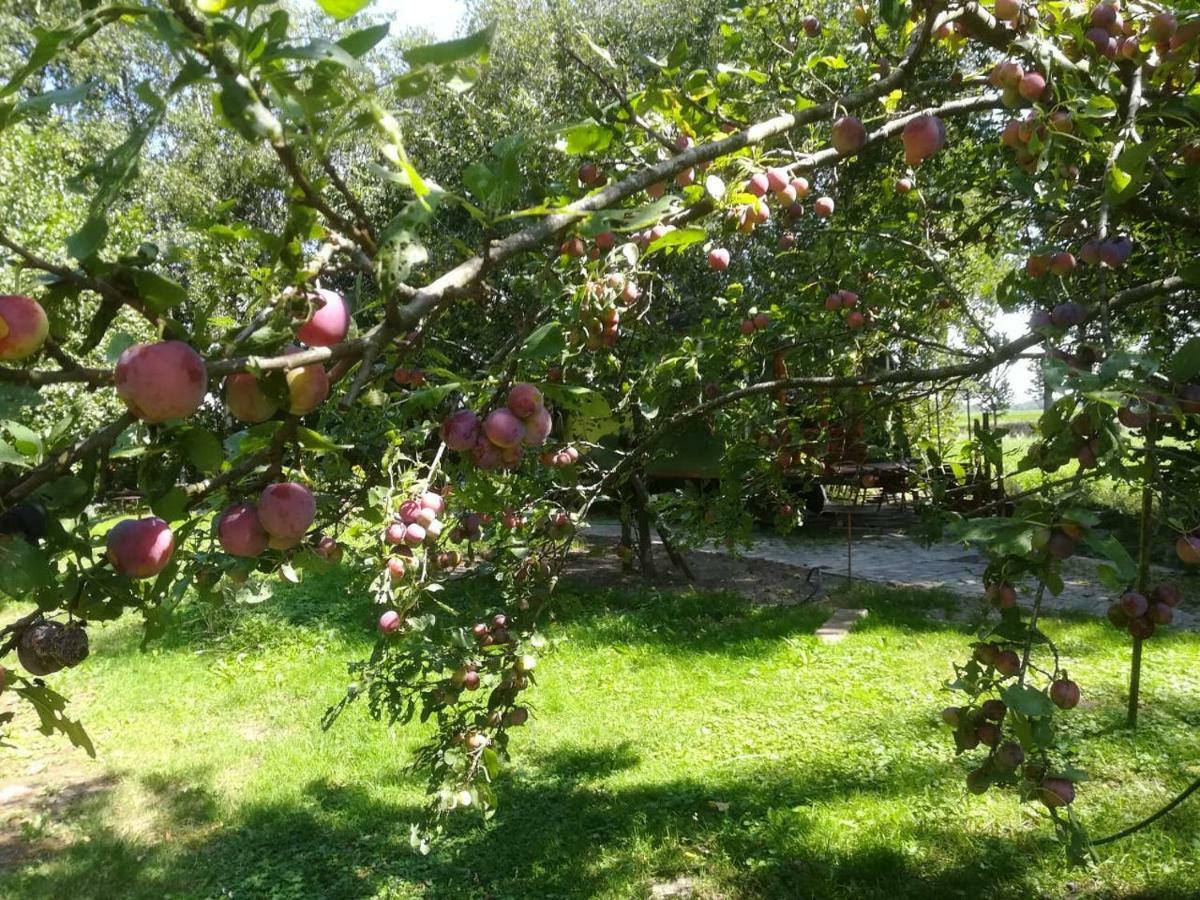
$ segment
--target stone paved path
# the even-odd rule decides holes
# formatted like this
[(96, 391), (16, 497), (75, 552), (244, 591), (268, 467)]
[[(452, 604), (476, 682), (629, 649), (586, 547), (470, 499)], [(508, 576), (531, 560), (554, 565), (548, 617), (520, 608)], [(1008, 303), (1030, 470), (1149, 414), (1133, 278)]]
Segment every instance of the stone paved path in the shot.
[[(955, 543), (938, 543), (926, 548), (900, 534), (869, 534), (854, 539), (852, 560), (854, 578), (897, 586), (943, 589), (965, 598), (978, 599), (983, 592), (982, 577), (987, 562), (982, 553)], [(809, 568), (820, 567), (831, 575), (845, 576), (847, 571), (847, 548), (845, 542), (817, 541), (774, 535), (760, 535), (745, 556)], [(1114, 598), (1112, 591), (1102, 584), (1096, 574), (1096, 560), (1073, 558), (1064, 565), (1065, 590), (1057, 598), (1047, 595), (1045, 606), (1052, 610), (1081, 612), (1102, 617)], [(589, 523), (588, 533), (602, 538), (619, 538), (619, 522), (602, 520)], [(1194, 604), (1189, 608), (1176, 609), (1175, 626), (1194, 629), (1200, 628), (1200, 620)], [(1172, 576), (1164, 571), (1158, 574), (1166, 581)], [(708, 552), (725, 552), (714, 545)]]

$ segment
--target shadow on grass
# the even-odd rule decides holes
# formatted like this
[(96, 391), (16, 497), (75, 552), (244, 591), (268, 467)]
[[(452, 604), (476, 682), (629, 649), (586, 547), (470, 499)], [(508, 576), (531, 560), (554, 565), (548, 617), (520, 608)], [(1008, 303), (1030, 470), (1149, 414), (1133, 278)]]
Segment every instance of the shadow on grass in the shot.
[[(930, 872), (908, 854), (887, 846), (826, 850), (828, 838), (816, 835), (809, 806), (822, 800), (894, 793), (900, 781), (922, 792), (921, 772), (883, 784), (805, 772), (767, 774), (750, 769), (726, 780), (702, 783), (685, 779), (626, 788), (578, 783), (580, 776), (597, 779), (638, 762), (628, 744), (549, 757), (538, 778), (503, 784), (501, 813), (487, 826), (459, 821), (427, 857), (410, 850), (408, 825), (419, 816), (416, 807), (384, 802), (361, 787), (313, 781), (295, 801), (244, 806), (232, 821), (221, 822), (212, 807), (168, 804), (157, 812), (171, 843), (132, 839), (99, 824), (85, 841), (67, 845), (33, 864), (5, 874), (6, 897), (139, 898), (171, 896), (298, 897), (345, 898), (418, 895), (437, 898), (647, 896), (652, 883), (683, 875), (705, 880), (715, 876), (743, 897), (858, 897), (953, 896), (977, 886), (986, 868), (993, 885), (1021, 891), (1024, 874), (1046, 848), (1033, 838), (968, 844), (947, 832), (911, 832), (905, 841), (953, 847), (955, 856)], [(200, 787), (185, 792), (205, 796)]]

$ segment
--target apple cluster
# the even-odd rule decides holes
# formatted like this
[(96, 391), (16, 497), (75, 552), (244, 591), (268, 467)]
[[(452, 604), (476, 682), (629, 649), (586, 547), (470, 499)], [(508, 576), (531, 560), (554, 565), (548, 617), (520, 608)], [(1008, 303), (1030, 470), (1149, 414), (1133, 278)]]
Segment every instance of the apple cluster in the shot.
[(846, 325), (851, 330), (857, 330), (867, 324), (869, 317), (867, 313), (858, 309), (859, 295), (853, 291), (845, 290), (838, 290), (827, 295), (824, 301), (824, 308), (829, 312), (842, 314)]
[(481, 469), (514, 468), (520, 464), (526, 448), (543, 446), (552, 428), (552, 417), (544, 405), (541, 391), (532, 383), (517, 383), (509, 392), (506, 405), (492, 411), (482, 421), (473, 410), (463, 409), (453, 413), (444, 420), (439, 431), (441, 439), (451, 451), (470, 453), (475, 465)]
[[(313, 494), (307, 486), (294, 482), (282, 482), (265, 486), (256, 503), (244, 502), (234, 503), (225, 509), (217, 520), (217, 537), (225, 552), (238, 557), (251, 558), (259, 556), (268, 549), (288, 550), (300, 544), (315, 518), (316, 506)], [(324, 537), (323, 557), (331, 559), (336, 556), (336, 542)]]
[(1181, 602), (1182, 596), (1178, 586), (1172, 583), (1162, 583), (1153, 588), (1149, 597), (1135, 590), (1127, 590), (1109, 607), (1107, 614), (1109, 621), (1117, 628), (1128, 631), (1133, 637), (1144, 640), (1150, 638), (1159, 626), (1169, 625), (1174, 619), (1174, 610)]

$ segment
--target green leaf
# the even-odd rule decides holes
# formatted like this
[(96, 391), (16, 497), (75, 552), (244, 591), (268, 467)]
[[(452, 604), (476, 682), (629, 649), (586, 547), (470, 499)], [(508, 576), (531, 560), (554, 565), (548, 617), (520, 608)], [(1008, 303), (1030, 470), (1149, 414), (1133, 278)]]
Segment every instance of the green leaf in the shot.
[(881, 19), (893, 30), (898, 29), (908, 16), (908, 4), (902, 0), (880, 0), (879, 6)]
[(26, 460), (13, 446), (0, 439), (0, 464), (16, 466), (22, 468), (27, 468), (33, 464)]
[(669, 253), (676, 252), (694, 244), (704, 242), (709, 235), (704, 228), (684, 228), (670, 231), (650, 244), (643, 255), (643, 259), (661, 251)]
[(356, 59), (361, 58), (386, 38), (390, 30), (390, 23), (385, 23), (356, 31), (337, 40), (336, 44)]
[(20, 599), (32, 591), (51, 584), (55, 576), (50, 561), (43, 551), (19, 538), (12, 538), (0, 542), (0, 570), (5, 574), (0, 580), (0, 595), (6, 595), (15, 599)]
[(1169, 368), (1172, 376), (1176, 381), (1183, 382), (1191, 381), (1200, 375), (1200, 338), (1193, 337), (1180, 346), (1172, 356), (1169, 362)]
[(319, 6), (329, 15), (339, 21), (350, 17), (364, 9), (370, 4), (373, 0), (317, 0)]
[(565, 343), (560, 323), (555, 321), (544, 324), (534, 331), (526, 340), (520, 352), (520, 356), (524, 359), (534, 359), (557, 356), (562, 353)]
[(110, 364), (115, 364), (123, 352), (129, 347), (138, 342), (134, 337), (125, 332), (116, 332), (111, 334), (105, 350), (105, 359)]
[(68, 106), (76, 104), (85, 98), (98, 84), (97, 80), (91, 79), (77, 86), (48, 92), (40, 94), (23, 101), (16, 106), (16, 113), (43, 111), (54, 106)]
[(593, 418), (610, 418), (612, 414), (611, 409), (602, 395), (592, 389), (580, 386), (553, 384), (547, 384), (542, 387), (544, 395), (555, 401), (559, 405), (584, 417)]
[(163, 314), (186, 300), (188, 292), (181, 286), (172, 280), (145, 269), (133, 269), (132, 279), (139, 294), (146, 302), (147, 309), (156, 314)]
[(35, 458), (41, 455), (44, 449), (44, 445), (41, 435), (37, 432), (22, 424), (14, 421), (5, 421), (3, 424), (5, 429), (14, 440), (17, 451), (27, 458)]
[(151, 509), (155, 514), (168, 522), (175, 522), (184, 520), (187, 516), (187, 510), (188, 496), (182, 488), (177, 486), (172, 488), (164, 494), (151, 502)]
[(90, 757), (95, 757), (95, 751), (91, 741), (82, 725), (77, 721), (67, 718), (65, 714), (66, 699), (48, 687), (42, 686), (22, 686), (15, 691), (34, 707), (41, 721), (40, 730), (43, 734), (50, 735), (57, 731), (69, 738), (74, 746), (84, 749)]
[(108, 232), (108, 224), (102, 212), (90, 217), (81, 228), (67, 238), (65, 243), (68, 254), (73, 258), (79, 261), (84, 261), (90, 258), (104, 245)]
[(76, 29), (62, 29), (49, 31), (33, 30), (38, 38), (33, 50), (26, 62), (0, 91), (0, 99), (17, 91), (29, 75), (46, 64), (52, 59), (63, 42), (74, 36)]
[(425, 65), (444, 65), (468, 59), (486, 60), (494, 34), (495, 26), (491, 25), (479, 31), (459, 39), (417, 47), (404, 51), (403, 56), (410, 66), (415, 67)]
[(590, 154), (602, 152), (608, 148), (614, 135), (611, 130), (593, 120), (589, 120), (559, 129), (560, 139), (558, 143), (559, 149), (570, 155)]
[(314, 430), (300, 426), (297, 430), (297, 440), (303, 448), (319, 452), (337, 452), (346, 449), (346, 445), (338, 445), (326, 436)]
[(1046, 694), (1028, 686), (1014, 684), (1006, 688), (1002, 693), (1002, 699), (1010, 709), (1030, 718), (1053, 715), (1055, 707)]
[(282, 127), (277, 118), (238, 80), (228, 76), (220, 78), (221, 92), (215, 96), (220, 112), (231, 127), (249, 141), (279, 138), (282, 134)]
[(301, 45), (284, 45), (268, 51), (263, 57), (264, 61), (275, 59), (297, 59), (321, 63), (328, 62), (353, 71), (366, 71), (358, 59), (337, 43), (323, 39), (315, 39), (307, 44)]
[(179, 442), (188, 461), (199, 471), (204, 474), (213, 474), (219, 470), (224, 460), (225, 456), (221, 441), (211, 432), (201, 427), (189, 426), (181, 430)]

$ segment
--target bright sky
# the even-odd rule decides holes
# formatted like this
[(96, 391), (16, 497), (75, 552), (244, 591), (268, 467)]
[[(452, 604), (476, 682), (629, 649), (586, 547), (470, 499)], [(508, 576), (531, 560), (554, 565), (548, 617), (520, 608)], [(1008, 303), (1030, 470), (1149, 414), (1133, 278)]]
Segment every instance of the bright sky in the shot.
[[(465, 11), (463, 0), (375, 0), (370, 10), (394, 15), (397, 28), (420, 27), (427, 28), (442, 40), (454, 36), (459, 21)], [(1013, 390), (1013, 400), (1017, 403), (1033, 398), (1034, 364), (1030, 361), (1017, 361), (1006, 371), (1009, 383)], [(997, 317), (994, 324), (1007, 340), (1026, 334), (1028, 321), (1024, 315), (1004, 314)]]
[(375, 0), (369, 11), (394, 14), (397, 28), (420, 27), (427, 28), (440, 38), (448, 38), (454, 36), (455, 29), (464, 11), (463, 0)]

